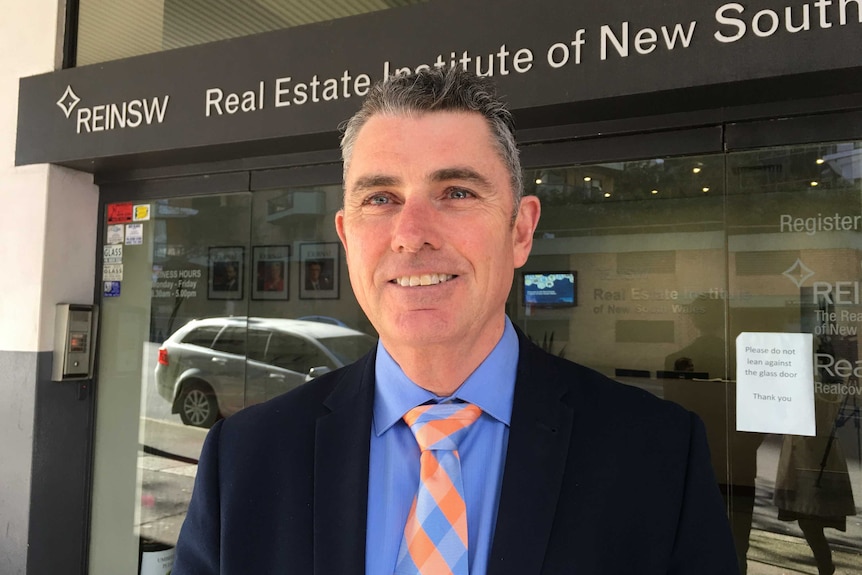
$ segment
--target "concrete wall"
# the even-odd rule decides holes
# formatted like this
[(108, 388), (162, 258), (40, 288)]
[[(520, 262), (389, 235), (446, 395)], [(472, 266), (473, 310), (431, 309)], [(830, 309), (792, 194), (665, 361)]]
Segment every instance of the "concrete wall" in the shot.
[[(28, 545), (31, 526), (31, 485), (42, 489), (40, 472), (60, 464), (50, 436), (39, 439), (45, 449), (35, 448), (39, 402), (56, 403), (61, 412), (75, 412), (62, 408), (62, 402), (77, 401), (77, 393), (70, 394), (71, 388), (46, 380), (53, 343), (54, 304), (64, 302), (91, 303), (93, 293), (98, 191), (89, 175), (45, 165), (14, 167), (19, 77), (48, 72), (60, 68), (65, 2), (56, 0), (0, 0), (0, 13), (5, 14), (0, 27), (0, 265), (4, 279), (0, 294), (0, 462), (0, 574), (13, 575), (28, 573)], [(40, 453), (44, 460), (34, 461), (34, 453)], [(87, 462), (74, 461), (79, 467)]]

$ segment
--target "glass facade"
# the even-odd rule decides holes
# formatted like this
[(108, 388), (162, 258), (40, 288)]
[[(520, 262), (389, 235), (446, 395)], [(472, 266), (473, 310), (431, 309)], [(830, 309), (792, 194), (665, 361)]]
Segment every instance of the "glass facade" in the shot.
[[(862, 141), (661, 158), (526, 170), (527, 192), (539, 196), (544, 207), (531, 258), (516, 277), (506, 309), (513, 322), (549, 351), (680, 404), (699, 414), (706, 424), (716, 476), (725, 499), (742, 565), (751, 573), (768, 573), (766, 565), (792, 572), (828, 573), (830, 562), (850, 572), (862, 568), (862, 475), (858, 330), (862, 317), (859, 283), (862, 246)], [(374, 344), (376, 334), (355, 302), (332, 221), (341, 199), (340, 183), (323, 180), (320, 185), (285, 186), (250, 192), (189, 195), (108, 203), (103, 235), (105, 246), (122, 246), (120, 277), (106, 278), (103, 300), (90, 573), (130, 572), (138, 562), (169, 556), (187, 507), (205, 429), (217, 419), (274, 396), (355, 359)], [(816, 436), (736, 431), (736, 340), (742, 332), (804, 333), (813, 335)]]
[(80, 66), (271, 31), (420, 3), (426, 0), (320, 0), (312, 3), (299, 0), (148, 0), (143, 2), (126, 0), (79, 0), (76, 65)]

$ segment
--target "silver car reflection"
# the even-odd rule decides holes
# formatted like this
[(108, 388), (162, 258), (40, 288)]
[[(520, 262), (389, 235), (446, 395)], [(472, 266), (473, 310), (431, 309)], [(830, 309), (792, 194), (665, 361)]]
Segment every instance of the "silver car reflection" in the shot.
[(349, 364), (367, 353), (376, 343), (376, 338), (346, 327), (313, 321), (270, 318), (218, 317), (191, 321), (168, 338), (160, 348), (155, 374), (159, 394), (172, 403), (172, 413), (179, 413), (184, 424), (209, 428), (221, 417), (227, 417), (246, 406), (265, 401), (333, 369)]

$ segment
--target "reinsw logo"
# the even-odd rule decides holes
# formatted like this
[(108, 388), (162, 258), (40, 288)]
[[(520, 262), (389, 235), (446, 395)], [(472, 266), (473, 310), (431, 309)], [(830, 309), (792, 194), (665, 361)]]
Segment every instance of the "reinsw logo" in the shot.
[(119, 103), (101, 104), (88, 107), (79, 106), (81, 99), (68, 84), (65, 93), (56, 103), (68, 119), (74, 115), (76, 126), (76, 133), (88, 133), (138, 127), (142, 125), (161, 124), (164, 120), (169, 101), (169, 95), (147, 99), (134, 99)]

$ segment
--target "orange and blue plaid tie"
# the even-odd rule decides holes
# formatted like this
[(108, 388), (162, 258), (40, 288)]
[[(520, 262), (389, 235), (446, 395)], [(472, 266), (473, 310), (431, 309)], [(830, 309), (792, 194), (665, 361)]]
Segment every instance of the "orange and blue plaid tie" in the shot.
[(403, 419), (410, 427), (420, 447), (420, 484), (408, 516), (396, 565), (395, 575), (468, 575), (468, 543), (467, 516), (462, 483), (458, 443), (482, 412), (476, 405), (461, 403), (444, 403), (419, 406), (407, 412)]

